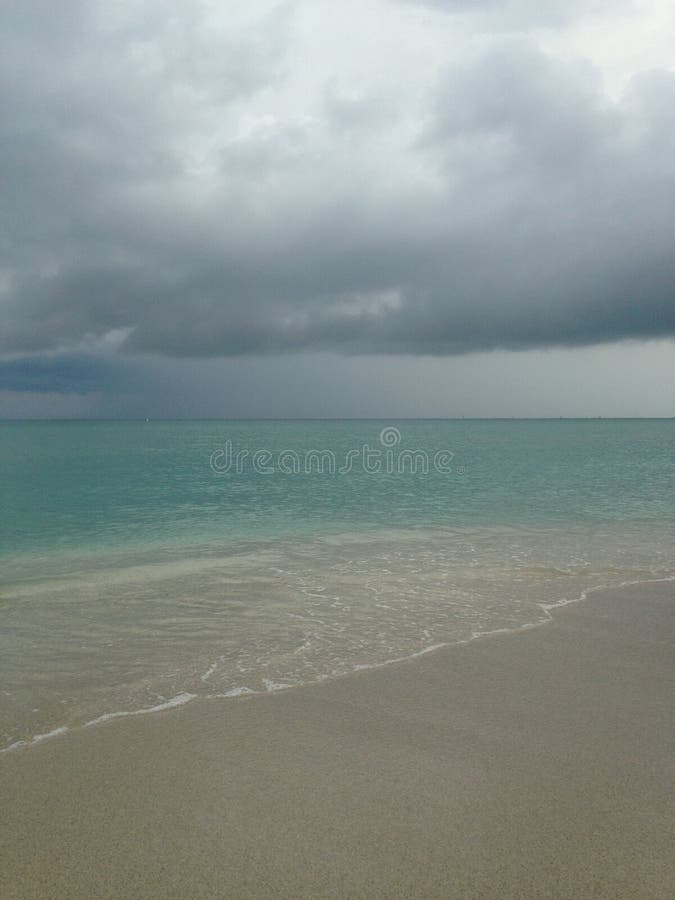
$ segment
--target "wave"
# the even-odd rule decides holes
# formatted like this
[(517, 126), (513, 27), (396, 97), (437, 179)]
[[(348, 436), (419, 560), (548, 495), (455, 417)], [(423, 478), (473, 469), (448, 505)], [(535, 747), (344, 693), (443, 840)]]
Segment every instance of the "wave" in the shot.
[[(603, 583), (585, 589), (576, 597), (562, 599), (553, 603), (539, 602), (538, 606), (545, 615), (541, 620), (522, 624), (511, 628), (500, 628), (473, 632), (469, 638), (452, 641), (445, 641), (425, 647), (412, 653), (378, 662), (353, 665), (350, 671), (334, 676), (324, 675), (295, 684), (264, 679), (265, 690), (256, 690), (244, 685), (238, 686), (221, 693), (201, 695), (185, 692), (180, 693), (155, 705), (134, 710), (122, 710), (105, 713), (77, 726), (70, 727), (62, 725), (44, 733), (37, 734), (28, 739), (17, 741), (0, 750), (0, 755), (11, 752), (32, 748), (47, 741), (64, 736), (74, 730), (96, 726), (122, 718), (155, 714), (183, 706), (195, 700), (233, 700), (238, 698), (259, 696), (307, 686), (410, 661), (447, 648), (466, 644), (488, 637), (518, 633), (549, 624), (554, 621), (553, 610), (586, 601), (591, 594), (606, 590), (618, 590), (626, 587), (647, 584), (675, 582), (675, 574), (662, 577), (627, 580), (617, 583)], [(213, 664), (208, 671), (215, 671), (217, 665)]]

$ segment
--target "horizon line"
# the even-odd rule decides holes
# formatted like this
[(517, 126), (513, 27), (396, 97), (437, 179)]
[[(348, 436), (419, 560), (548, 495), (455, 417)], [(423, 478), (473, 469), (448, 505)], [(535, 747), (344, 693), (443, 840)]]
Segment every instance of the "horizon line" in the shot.
[(192, 422), (309, 422), (402, 421), (446, 421), (450, 422), (461, 421), (596, 421), (600, 420), (613, 421), (667, 421), (675, 419), (675, 415), (668, 416), (638, 415), (616, 416), (609, 415), (577, 416), (572, 415), (527, 416), (393, 416), (215, 416), (155, 417), (138, 416), (134, 417), (0, 417), (0, 423), (25, 423), (36, 422), (40, 423), (93, 422), (147, 423)]

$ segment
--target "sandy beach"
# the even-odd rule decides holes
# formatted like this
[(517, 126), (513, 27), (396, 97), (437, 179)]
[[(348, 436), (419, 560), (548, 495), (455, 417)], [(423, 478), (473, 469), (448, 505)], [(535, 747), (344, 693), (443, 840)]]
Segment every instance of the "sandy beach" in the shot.
[(166, 713), (120, 720), (83, 730), (0, 757), (0, 898), (374, 897), (672, 897), (675, 893), (675, 873), (672, 861), (672, 741), (674, 582), (596, 592), (586, 602), (554, 611), (552, 624), (513, 634), (495, 635), (406, 662), (326, 683), (267, 696), (199, 702)]

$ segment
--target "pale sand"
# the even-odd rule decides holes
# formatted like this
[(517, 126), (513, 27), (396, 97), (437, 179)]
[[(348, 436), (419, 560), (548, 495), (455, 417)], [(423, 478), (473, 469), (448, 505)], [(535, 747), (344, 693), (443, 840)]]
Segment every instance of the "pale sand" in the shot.
[(489, 637), (414, 660), (329, 683), (268, 696), (198, 703), (171, 712), (109, 723), (0, 757), (0, 898), (14, 898), (406, 897), (612, 897), (675, 897), (672, 857), (672, 739), (674, 582), (595, 594), (586, 603), (556, 611), (553, 624), (520, 633)]

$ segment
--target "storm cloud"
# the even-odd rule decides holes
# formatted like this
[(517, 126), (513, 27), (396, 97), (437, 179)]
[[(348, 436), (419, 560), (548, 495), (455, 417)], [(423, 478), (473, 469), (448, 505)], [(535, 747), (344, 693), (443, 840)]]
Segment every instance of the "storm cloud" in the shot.
[[(537, 29), (565, 29), (582, 15), (582, 4), (430, 2), (393, 1), (358, 4), (259, 2), (235, 13), (208, 2), (49, 3), (32, 0), (0, 12), (0, 353), (30, 360), (43, 353), (71, 357), (112, 339), (115, 354), (198, 358), (316, 351), (349, 354), (456, 355), (485, 350), (578, 346), (675, 335), (675, 73), (660, 66), (628, 74), (618, 93), (608, 92), (600, 66), (580, 53), (555, 51)], [(31, 381), (14, 361), (3, 369), (6, 376)], [(606, 3), (591, 8), (608, 16)]]
[(70, 394), (109, 393), (129, 389), (133, 383), (129, 367), (113, 359), (83, 354), (61, 354), (54, 356), (23, 357), (14, 359), (0, 360), (0, 391), (43, 394), (48, 393)]

